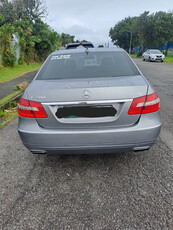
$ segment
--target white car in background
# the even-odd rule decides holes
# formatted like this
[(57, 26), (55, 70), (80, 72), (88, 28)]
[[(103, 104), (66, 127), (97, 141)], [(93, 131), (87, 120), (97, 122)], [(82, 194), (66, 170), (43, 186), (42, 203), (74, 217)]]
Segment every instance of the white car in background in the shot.
[(144, 62), (145, 60), (152, 61), (158, 61), (156, 60), (163, 62), (165, 58), (165, 56), (160, 50), (156, 49), (150, 49), (146, 51), (145, 51), (142, 56)]

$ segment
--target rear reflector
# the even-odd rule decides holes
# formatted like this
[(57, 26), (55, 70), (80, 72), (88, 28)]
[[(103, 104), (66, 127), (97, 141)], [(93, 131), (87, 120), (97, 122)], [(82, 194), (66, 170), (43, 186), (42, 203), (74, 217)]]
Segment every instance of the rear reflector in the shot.
[(34, 118), (47, 118), (47, 115), (41, 103), (39, 102), (31, 101), (20, 98), (18, 106), (18, 114), (23, 117)]
[(160, 100), (156, 92), (150, 95), (145, 96), (133, 99), (133, 101), (129, 110), (128, 114), (131, 115), (141, 114), (152, 113), (158, 111), (160, 107)]

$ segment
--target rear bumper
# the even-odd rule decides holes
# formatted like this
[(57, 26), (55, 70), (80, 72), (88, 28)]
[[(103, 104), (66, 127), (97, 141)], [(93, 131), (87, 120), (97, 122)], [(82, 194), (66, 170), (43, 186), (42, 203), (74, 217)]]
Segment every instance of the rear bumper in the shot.
[(19, 134), (24, 145), (32, 152), (38, 152), (45, 153), (50, 152), (65, 153), (73, 152), (88, 153), (125, 152), (123, 151), (139, 150), (148, 149), (156, 140), (160, 132), (161, 127), (161, 123), (160, 119), (159, 112), (151, 114), (147, 114), (142, 115), (138, 123), (130, 127), (94, 130), (92, 127), (86, 130), (69, 130), (47, 129), (40, 127), (35, 119), (25, 118), (19, 117), (19, 121), (18, 130)]

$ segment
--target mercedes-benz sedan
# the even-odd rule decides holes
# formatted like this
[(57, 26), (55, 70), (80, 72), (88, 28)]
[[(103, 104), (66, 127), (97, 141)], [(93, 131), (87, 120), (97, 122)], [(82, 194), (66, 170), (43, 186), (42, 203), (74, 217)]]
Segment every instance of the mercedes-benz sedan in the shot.
[(24, 145), (33, 153), (70, 153), (101, 153), (120, 152), (136, 150), (146, 150), (155, 142), (160, 132), (161, 124), (159, 112), (160, 102), (157, 94), (126, 52), (119, 48), (109, 48), (97, 49), (93, 48), (91, 49), (81, 49), (57, 51), (51, 54), (47, 59), (37, 74), (35, 78), (26, 90), (20, 100), (18, 106), (19, 119), (18, 130)]

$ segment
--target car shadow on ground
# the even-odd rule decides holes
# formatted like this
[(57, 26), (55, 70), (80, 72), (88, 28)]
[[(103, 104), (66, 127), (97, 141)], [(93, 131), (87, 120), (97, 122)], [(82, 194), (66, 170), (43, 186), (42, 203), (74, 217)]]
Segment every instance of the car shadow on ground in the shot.
[[(113, 171), (117, 169), (119, 171), (121, 168), (126, 171), (127, 174), (131, 167), (134, 170), (138, 168), (141, 163), (139, 162), (143, 162), (148, 161), (149, 155), (151, 155), (152, 150), (147, 150), (149, 151), (129, 152), (125, 153), (105, 154), (65, 154), (63, 155), (55, 154), (39, 155), (35, 157), (38, 159), (42, 159), (42, 167), (45, 169), (52, 170), (53, 173), (56, 172), (55, 175), (56, 176), (58, 172), (63, 172), (68, 174), (72, 174), (76, 172), (83, 174), (88, 172), (91, 170), (96, 170), (97, 174), (101, 169), (102, 173), (108, 171), (114, 170)], [(135, 163), (138, 162), (138, 164)]]

